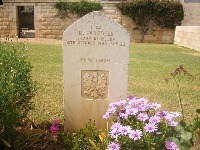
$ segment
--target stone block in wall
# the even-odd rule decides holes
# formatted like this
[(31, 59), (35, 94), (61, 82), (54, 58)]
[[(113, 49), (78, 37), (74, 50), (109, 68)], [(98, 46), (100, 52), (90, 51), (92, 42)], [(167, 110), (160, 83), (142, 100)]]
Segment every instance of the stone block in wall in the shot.
[(46, 35), (46, 38), (55, 39), (56, 39), (56, 35)]
[(146, 42), (153, 41), (157, 41), (157, 40), (156, 36), (151, 35), (153, 34), (149, 34), (144, 36), (144, 41)]
[(61, 26), (48, 26), (47, 29), (52, 30), (62, 30)]
[(56, 35), (63, 34), (59, 31), (61, 30), (53, 30), (52, 29), (51, 34), (58, 36)]
[(52, 31), (50, 30), (42, 30), (41, 33), (43, 35), (47, 35), (51, 34)]
[(51, 25), (51, 22), (42, 22), (42, 26), (43, 26), (47, 27)]
[(57, 12), (57, 10), (53, 9), (47, 9), (47, 13), (56, 14)]
[(162, 33), (163, 36), (169, 36), (173, 35), (172, 31), (168, 30), (169, 31), (163, 30)]
[(173, 37), (169, 35), (170, 36), (163, 36), (162, 39), (162, 43), (173, 43)]
[(60, 26), (61, 24), (61, 22), (51, 22), (51, 26)]
[(56, 39), (62, 39), (62, 35), (57, 35)]
[(9, 22), (9, 19), (7, 18), (0, 18), (0, 22)]

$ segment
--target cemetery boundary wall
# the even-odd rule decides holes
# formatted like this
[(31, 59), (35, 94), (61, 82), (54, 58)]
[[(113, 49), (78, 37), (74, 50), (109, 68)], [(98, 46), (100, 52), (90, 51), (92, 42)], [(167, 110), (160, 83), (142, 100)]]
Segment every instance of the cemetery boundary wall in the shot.
[(200, 51), (200, 26), (177, 26), (175, 31), (175, 35), (174, 44), (175, 44), (186, 47), (197, 50), (198, 51)]
[[(69, 14), (69, 17), (62, 19), (56, 16), (57, 10), (53, 6), (57, 0), (48, 0), (47, 2), (43, 2), (38, 0), (30, 0), (28, 3), (24, 0), (14, 0), (16, 1), (8, 0), (3, 0), (3, 5), (0, 5), (0, 37), (8, 37), (13, 38), (17, 36), (20, 37), (21, 34), (20, 27), (21, 22), (20, 21), (19, 8), (22, 6), (33, 6), (34, 8), (34, 37), (39, 38), (62, 39), (63, 31), (79, 18), (74, 14)], [(129, 32), (132, 42), (140, 42), (140, 30), (133, 30), (136, 26), (132, 19), (128, 17), (121, 14), (120, 10), (118, 10), (114, 4), (119, 3), (119, 1), (99, 1), (103, 6), (102, 12), (103, 12), (109, 16), (124, 27)], [(161, 29), (160, 27), (156, 27), (153, 34), (149, 34), (144, 37), (144, 42), (149, 43), (174, 43), (174, 29)]]
[(174, 44), (178, 44), (176, 45), (187, 47), (195, 50), (200, 51), (200, 16), (199, 12), (200, 8), (200, 0), (181, 0), (182, 3), (185, 11), (185, 16), (181, 26), (177, 26), (175, 32)]

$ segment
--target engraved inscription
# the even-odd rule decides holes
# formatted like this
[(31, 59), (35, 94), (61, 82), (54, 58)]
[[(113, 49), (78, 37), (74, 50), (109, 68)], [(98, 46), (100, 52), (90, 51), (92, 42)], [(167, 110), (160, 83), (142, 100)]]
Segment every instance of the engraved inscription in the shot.
[(83, 62), (96, 62), (103, 63), (110, 62), (110, 59), (105, 59), (101, 58), (103, 59), (99, 58), (101, 59), (97, 58), (99, 59), (95, 58), (81, 58), (79, 59)]
[(87, 30), (89, 31), (84, 31), (78, 30), (77, 33), (78, 37), (77, 35), (76, 40), (70, 41), (70, 40), (65, 42), (69, 45), (87, 45), (102, 46), (106, 45), (119, 46), (125, 46), (127, 45), (123, 42), (117, 41), (115, 37), (113, 32), (111, 31), (102, 29), (102, 27), (100, 26), (89, 26), (91, 27)]
[(96, 70), (82, 70), (81, 74), (82, 78), (81, 89), (82, 97), (86, 99), (90, 99), (94, 100), (101, 99), (107, 99), (108, 93), (108, 71)]

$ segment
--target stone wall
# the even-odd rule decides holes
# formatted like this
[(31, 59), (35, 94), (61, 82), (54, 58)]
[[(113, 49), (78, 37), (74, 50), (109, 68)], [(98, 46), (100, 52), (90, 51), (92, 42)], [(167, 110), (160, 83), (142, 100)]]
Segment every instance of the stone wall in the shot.
[(41, 3), (36, 6), (35, 7), (35, 37), (38, 38), (49, 38), (62, 39), (62, 35), (65, 29), (78, 19), (76, 15), (74, 15), (70, 14), (69, 16), (64, 19), (59, 19), (61, 18), (57, 17), (56, 18), (57, 10), (53, 8), (53, 4), (55, 3)]
[[(194, 2), (190, 2), (190, 0), (181, 0), (182, 3), (185, 11), (185, 15), (184, 19), (182, 23), (182, 26), (177, 26), (175, 32), (174, 44), (175, 44), (193, 49), (199, 51), (200, 51), (200, 12), (199, 14), (200, 7), (200, 3)], [(187, 1), (189, 2), (184, 2)]]
[[(35, 33), (35, 37), (38, 38), (46, 38), (61, 39), (62, 37), (63, 31), (74, 22), (79, 18), (75, 15), (69, 14), (69, 16), (64, 19), (61, 19), (57, 17), (56, 16), (57, 11), (53, 6), (57, 0), (47, 0), (47, 2), (43, 2), (35, 0), (30, 0), (27, 4), (26, 0), (15, 0), (15, 3), (10, 0), (3, 0), (4, 4), (5, 5), (0, 7), (0, 11), (7, 12), (4, 19), (0, 18), (1, 19), (0, 24), (5, 24), (4, 28), (1, 25), (2, 30), (0, 30), (0, 34), (1, 36), (5, 36), (14, 37), (19, 34), (19, 27), (18, 29), (19, 24), (18, 20), (17, 7), (20, 6), (34, 6), (34, 17)], [(102, 1), (100, 2), (103, 6), (103, 10), (102, 11), (126, 28), (130, 34), (131, 38), (131, 41), (136, 42), (140, 42), (140, 31), (138, 30), (133, 30), (136, 26), (132, 19), (126, 16), (122, 15), (120, 11), (114, 5), (118, 2), (112, 1)], [(158, 27), (154, 29), (156, 31), (152, 34), (146, 35), (144, 38), (144, 42), (155, 43), (173, 43), (174, 35), (174, 30), (168, 29), (162, 29)]]
[(175, 32), (175, 36), (174, 43), (178, 45), (186, 47), (200, 51), (200, 26), (177, 26)]
[(8, 37), (9, 35), (10, 28), (9, 21), (9, 14), (8, 7), (4, 7), (2, 4), (0, 7), (0, 37)]
[[(183, 5), (185, 11), (185, 15), (184, 19), (182, 23), (182, 26), (200, 26), (200, 12), (199, 14), (200, 8), (200, 3), (194, 2), (189, 2), (191, 0), (181, 0), (181, 2)], [(188, 2), (184, 2), (187, 1), (188, 1)]]

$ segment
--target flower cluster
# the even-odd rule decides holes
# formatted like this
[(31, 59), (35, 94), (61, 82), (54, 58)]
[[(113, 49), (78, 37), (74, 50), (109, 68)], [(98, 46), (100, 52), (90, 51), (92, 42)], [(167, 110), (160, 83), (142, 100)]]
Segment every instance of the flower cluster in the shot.
[(115, 102), (110, 103), (108, 109), (103, 118), (112, 120), (113, 122), (110, 129), (109, 136), (111, 138), (111, 142), (108, 146), (108, 150), (114, 150), (113, 146), (117, 148), (114, 149), (132, 149), (130, 148), (139, 149), (147, 148), (150, 149), (159, 149), (165, 146), (167, 150), (171, 150), (169, 148), (170, 143), (165, 145), (166, 139), (174, 135), (173, 129), (178, 123), (176, 120), (176, 118), (181, 116), (181, 114), (176, 112), (171, 112), (165, 111), (157, 112), (158, 109), (161, 108), (161, 105), (157, 103), (149, 103), (147, 99), (130, 96), (125, 100), (122, 100)]
[(166, 142), (165, 146), (167, 150), (179, 150), (179, 149), (175, 143), (170, 140)]
[(59, 130), (59, 125), (58, 127), (59, 121), (60, 120), (53, 120), (52, 126), (50, 127), (50, 131), (53, 133), (57, 133)]

